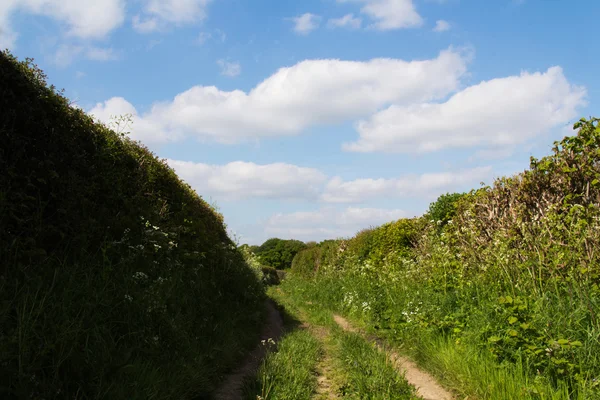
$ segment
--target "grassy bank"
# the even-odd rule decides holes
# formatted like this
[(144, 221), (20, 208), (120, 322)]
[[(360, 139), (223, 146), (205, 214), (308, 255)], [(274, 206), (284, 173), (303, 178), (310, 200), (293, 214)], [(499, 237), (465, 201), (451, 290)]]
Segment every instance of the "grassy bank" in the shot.
[(0, 332), (0, 393), (2, 398), (186, 399), (210, 393), (224, 372), (232, 366), (258, 334), (264, 293), (259, 280), (227, 235), (222, 216), (176, 176), (172, 169), (139, 143), (96, 123), (46, 82), (44, 74), (29, 60), (21, 63), (6, 51), (0, 54)]
[(535, 399), (600, 398), (600, 320), (600, 280), (598, 247), (600, 240), (600, 132), (597, 119), (577, 122), (578, 134), (555, 143), (552, 154), (539, 160), (532, 158), (530, 169), (516, 176), (498, 179), (494, 184), (468, 193), (442, 196), (422, 218), (404, 219), (360, 232), (351, 239), (325, 242), (301, 252), (294, 258), (291, 279), (284, 283), (285, 289), (312, 302), (350, 317), (402, 348), (460, 392), (492, 399), (529, 398)]

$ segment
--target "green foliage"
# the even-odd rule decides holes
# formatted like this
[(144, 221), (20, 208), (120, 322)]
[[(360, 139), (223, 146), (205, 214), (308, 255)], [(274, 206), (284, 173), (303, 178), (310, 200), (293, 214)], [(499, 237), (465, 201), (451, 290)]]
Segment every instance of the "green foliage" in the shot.
[(286, 240), (275, 238), (270, 238), (254, 251), (263, 264), (278, 269), (286, 269), (291, 267), (293, 259), (298, 252), (306, 248), (306, 246), (303, 242), (296, 240)]
[(457, 202), (464, 197), (464, 193), (447, 193), (440, 196), (435, 202), (431, 203), (425, 216), (438, 224), (441, 228), (447, 224), (452, 219), (456, 213)]
[(44, 74), (29, 60), (20, 63), (6, 51), (0, 54), (0, 240), (0, 389), (3, 398), (100, 398), (123, 399), (171, 398), (184, 399), (207, 394), (256, 336), (261, 317), (264, 290), (225, 231), (222, 218), (162, 161), (141, 145), (121, 134), (98, 124), (51, 87), (47, 87)]
[(308, 278), (315, 276), (323, 266), (324, 270), (336, 265), (337, 260), (340, 253), (340, 245), (341, 241), (330, 240), (326, 240), (299, 252), (294, 258), (291, 267), (293, 272), (298, 275)]
[(381, 265), (387, 261), (392, 261), (392, 258), (406, 258), (411, 256), (413, 248), (417, 242), (419, 231), (418, 219), (401, 219), (397, 221), (385, 224), (373, 230), (373, 235), (369, 257), (370, 260), (377, 265)]
[(266, 285), (276, 285), (280, 283), (280, 279), (278, 273), (278, 272), (275, 268), (266, 266), (263, 266), (261, 269), (263, 276), (263, 283)]
[[(476, 351), (477, 356), (465, 358), (489, 366), (491, 362), (509, 371), (515, 382), (524, 382), (520, 393), (503, 394), (501, 398), (548, 398), (545, 394), (556, 391), (558, 398), (600, 398), (600, 342), (596, 339), (600, 333), (600, 253), (594, 249), (600, 248), (600, 119), (580, 120), (576, 125), (577, 134), (555, 143), (551, 155), (538, 160), (532, 158), (530, 169), (518, 175), (496, 180), (493, 186), (486, 186), (463, 195), (444, 195), (430, 206), (429, 212), (422, 218), (411, 222), (404, 220), (360, 232), (356, 237), (338, 243), (336, 264), (317, 270), (316, 265), (310, 266), (311, 257), (303, 253), (299, 254), (292, 270), (299, 277), (310, 276), (315, 301), (361, 320), (410, 348), (418, 349), (437, 342), (456, 345), (453, 355)], [(458, 378), (465, 370), (481, 368), (475, 364), (466, 367), (446, 365)], [(469, 394), (480, 393), (481, 385), (462, 382)], [(431, 351), (425, 350), (429, 360), (435, 359)], [(311, 259), (320, 260), (316, 252)]]
[(251, 400), (264, 400), (311, 399), (317, 384), (316, 377), (313, 372), (318, 359), (321, 355), (322, 349), (320, 343), (312, 334), (305, 330), (296, 330), (284, 336), (278, 344), (270, 340), (264, 342), (264, 346), (269, 346), (270, 350), (262, 364), (254, 381), (249, 382), (245, 385), (246, 399)]
[(355, 333), (344, 333), (336, 335), (337, 359), (340, 364), (340, 368), (346, 372), (348, 382), (341, 390), (344, 397), (361, 399), (398, 400), (419, 399), (414, 392), (414, 388), (409, 385), (402, 375), (395, 370), (393, 363), (384, 353), (379, 352), (375, 345), (367, 342), (359, 335)]

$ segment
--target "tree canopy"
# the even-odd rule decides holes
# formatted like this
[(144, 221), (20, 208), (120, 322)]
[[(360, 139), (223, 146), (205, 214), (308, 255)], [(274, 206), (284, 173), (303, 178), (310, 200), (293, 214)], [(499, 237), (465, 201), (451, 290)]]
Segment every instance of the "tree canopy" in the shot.
[(285, 269), (290, 268), (294, 257), (298, 252), (306, 248), (308, 246), (300, 240), (287, 240), (276, 238), (271, 238), (266, 241), (254, 251), (264, 265), (268, 265), (277, 269)]

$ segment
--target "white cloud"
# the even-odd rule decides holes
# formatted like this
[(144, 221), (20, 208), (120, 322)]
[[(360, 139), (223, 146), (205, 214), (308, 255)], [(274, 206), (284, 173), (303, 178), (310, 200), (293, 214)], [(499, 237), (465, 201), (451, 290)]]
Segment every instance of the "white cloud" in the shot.
[(490, 177), (492, 167), (480, 167), (456, 172), (428, 173), (420, 175), (409, 175), (394, 179), (358, 179), (346, 182), (338, 177), (330, 179), (322, 196), (323, 201), (335, 203), (358, 203), (366, 200), (380, 198), (418, 197), (425, 198), (434, 198), (445, 192), (458, 190), (465, 185), (472, 186)]
[(437, 20), (436, 23), (435, 28), (434, 26), (433, 31), (438, 32), (442, 32), (447, 31), (451, 29), (451, 27), (450, 23), (444, 20)]
[(114, 97), (102, 103), (98, 103), (87, 113), (93, 116), (96, 120), (106, 124), (110, 123), (113, 116), (118, 116), (126, 114), (131, 114), (133, 121), (133, 125), (131, 128), (132, 133), (131, 135), (134, 140), (141, 140), (150, 137), (157, 142), (165, 142), (169, 140), (177, 140), (181, 138), (176, 132), (172, 132), (168, 137), (166, 133), (160, 129), (160, 122), (155, 120), (153, 116), (149, 115), (142, 118), (138, 115), (137, 111), (133, 105), (121, 97)]
[(389, 30), (418, 27), (423, 24), (423, 19), (416, 10), (413, 0), (336, 0), (340, 3), (352, 2), (365, 4), (361, 9), (361, 12), (371, 18), (374, 22), (371, 27), (378, 30)]
[(238, 76), (241, 72), (241, 65), (237, 62), (229, 62), (222, 59), (221, 59), (217, 61), (217, 63), (221, 68), (221, 75), (232, 77)]
[(214, 32), (214, 36), (212, 33), (208, 32), (201, 32), (198, 36), (196, 40), (196, 41), (199, 45), (203, 45), (207, 42), (212, 39), (221, 41), (223, 43), (225, 42), (227, 37), (226, 33), (219, 29), (215, 29)]
[(134, 29), (141, 33), (147, 33), (158, 30), (164, 29), (170, 25), (175, 25), (177, 26), (199, 22), (206, 18), (206, 9), (211, 0), (143, 0), (144, 5), (142, 14), (133, 17), (132, 22)]
[(135, 30), (140, 33), (148, 33), (153, 32), (159, 29), (159, 22), (157, 18), (148, 18), (143, 20), (139, 15), (132, 16), (132, 25)]
[[(468, 56), (452, 50), (445, 50), (435, 59), (409, 62), (397, 59), (375, 59), (363, 62), (337, 60), (333, 59), (303, 61), (291, 67), (282, 68), (248, 92), (239, 90), (222, 91), (213, 86), (195, 86), (177, 96), (171, 101), (154, 104), (150, 111), (142, 115), (136, 115), (136, 120), (147, 121), (134, 124), (133, 130), (139, 138), (146, 142), (174, 140), (188, 136), (211, 139), (223, 143), (233, 143), (252, 138), (288, 135), (293, 135), (312, 125), (338, 123), (367, 116), (388, 104), (409, 104), (434, 100), (442, 98), (458, 88), (461, 77), (465, 74)], [(97, 105), (95, 109), (106, 107), (106, 103)], [(153, 128), (147, 131), (141, 127), (149, 125)], [(116, 104), (123, 104), (124, 100), (120, 99)]]
[(341, 210), (330, 207), (314, 211), (286, 213), (278, 213), (269, 218), (265, 225), (265, 233), (270, 236), (274, 236), (282, 238), (292, 238), (307, 241), (313, 240), (318, 241), (325, 239), (330, 239), (353, 236), (358, 231), (371, 226), (376, 226), (408, 216), (404, 211), (396, 209), (363, 208), (351, 207)]
[(329, 19), (327, 25), (331, 28), (346, 27), (356, 29), (360, 28), (362, 22), (361, 18), (355, 17), (352, 13), (342, 16), (344, 17)]
[(1, 50), (14, 48), (18, 35), (16, 32), (14, 32), (9, 24), (8, 18), (4, 18), (0, 12), (0, 48)]
[(91, 60), (103, 61), (118, 60), (119, 56), (116, 51), (112, 48), (107, 48), (91, 47), (86, 50), (86, 57)]
[(321, 18), (322, 17), (309, 13), (304, 14), (290, 19), (294, 22), (294, 26), (293, 30), (297, 33), (303, 35), (308, 35), (312, 31), (318, 28)]
[(198, 36), (197, 40), (198, 44), (202, 45), (206, 43), (208, 40), (212, 38), (212, 34), (207, 32), (201, 32)]
[(78, 56), (82, 55), (86, 57), (87, 59), (97, 61), (109, 61), (118, 59), (118, 54), (113, 48), (102, 48), (84, 45), (79, 45), (61, 44), (56, 50), (52, 58), (53, 63), (60, 67), (65, 67), (72, 63)]
[(125, 0), (97, 0), (92, 2), (77, 0), (3, 0), (0, 5), (0, 24), (2, 28), (0, 32), (0, 45), (12, 47), (15, 43), (18, 34), (11, 29), (10, 20), (11, 16), (16, 12), (45, 16), (51, 18), (64, 25), (68, 36), (86, 39), (98, 39), (103, 38), (123, 23), (125, 15)]
[(174, 168), (178, 175), (187, 182), (202, 196), (213, 196), (233, 200), (255, 197), (277, 199), (293, 199), (316, 200), (327, 176), (312, 168), (306, 168), (284, 163), (276, 163), (264, 165), (258, 165), (254, 163), (238, 161), (229, 163), (225, 165), (213, 165), (173, 160), (168, 160), (169, 165)]
[(343, 145), (346, 150), (362, 152), (400, 152), (405, 153), (430, 152), (448, 148), (462, 148), (480, 146), (508, 147), (525, 142), (567, 122), (578, 115), (578, 109), (586, 104), (586, 89), (569, 84), (560, 67), (553, 67), (542, 73), (531, 73), (523, 72), (519, 75), (485, 81), (465, 89), (454, 95), (447, 101), (441, 104), (427, 103), (406, 106), (394, 105), (356, 124), (360, 137), (356, 142)]
[(157, 46), (158, 45), (162, 43), (162, 39), (152, 39), (154, 40), (150, 40), (146, 46), (146, 50), (150, 50)]
[(319, 200), (328, 203), (359, 203), (370, 199), (385, 198), (416, 197), (426, 199), (435, 198), (444, 192), (460, 190), (465, 186), (471, 187), (491, 177), (491, 167), (481, 167), (459, 171), (404, 176), (394, 179), (358, 179), (344, 182), (339, 176), (329, 179), (320, 170), (283, 163), (276, 163), (261, 165), (250, 162), (237, 161), (222, 165), (214, 165), (174, 160), (167, 160), (179, 176), (187, 182), (203, 196), (218, 197), (230, 200), (254, 198)]

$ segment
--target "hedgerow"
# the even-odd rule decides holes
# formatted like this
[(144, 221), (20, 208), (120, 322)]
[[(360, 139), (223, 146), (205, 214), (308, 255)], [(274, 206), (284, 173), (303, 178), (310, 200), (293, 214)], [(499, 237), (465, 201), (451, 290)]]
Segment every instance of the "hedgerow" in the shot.
[(21, 63), (7, 51), (0, 54), (0, 390), (2, 398), (41, 398), (182, 399), (206, 395), (255, 338), (261, 318), (263, 287), (227, 234), (221, 216), (176, 175), (172, 169), (144, 146), (97, 123), (47, 83), (45, 75), (29, 59)]
[[(555, 143), (552, 154), (539, 160), (532, 157), (529, 170), (517, 175), (496, 180), (493, 186), (485, 186), (466, 194), (441, 196), (422, 218), (403, 220), (362, 231), (351, 239), (337, 241), (336, 246), (327, 250), (321, 245), (299, 253), (293, 263), (292, 274), (311, 281), (310, 289), (322, 304), (361, 319), (409, 348), (422, 349), (441, 340), (451, 341), (454, 347), (491, 357), (500, 368), (512, 368), (525, 374), (519, 398), (545, 398), (551, 392), (562, 393), (559, 398), (600, 398), (600, 269), (600, 156), (600, 128), (598, 119), (583, 119), (574, 125), (578, 133)], [(480, 395), (487, 398), (494, 384), (482, 384)], [(335, 261), (324, 263), (325, 255)]]

